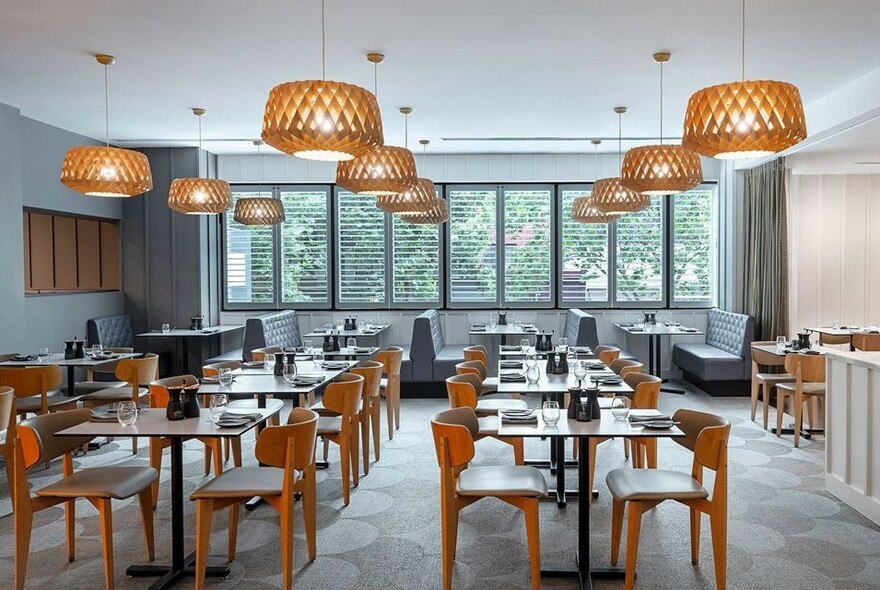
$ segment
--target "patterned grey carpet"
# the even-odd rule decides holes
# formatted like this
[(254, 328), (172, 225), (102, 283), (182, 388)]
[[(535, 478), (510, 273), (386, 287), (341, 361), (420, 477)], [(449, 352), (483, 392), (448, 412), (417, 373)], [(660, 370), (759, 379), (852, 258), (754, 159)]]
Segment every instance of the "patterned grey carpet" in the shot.
[[(748, 400), (740, 398), (714, 399), (689, 389), (687, 396), (663, 395), (661, 410), (670, 411), (683, 406), (712, 411), (730, 418), (733, 424), (730, 446), (729, 589), (867, 590), (880, 588), (880, 529), (823, 491), (824, 445), (820, 437), (794, 450), (790, 437), (778, 439), (748, 419)], [(438, 474), (427, 420), (445, 406), (445, 400), (404, 400), (401, 428), (392, 442), (384, 441), (381, 459), (353, 492), (350, 507), (342, 507), (338, 462), (331, 444), (331, 469), (319, 472), (318, 559), (307, 564), (300, 514), (297, 519), (294, 587), (306, 589), (416, 589), (441, 587), (439, 529)], [(525, 533), (520, 511), (487, 498), (462, 513), (454, 587), (486, 590), (529, 588)], [(701, 565), (690, 565), (687, 510), (682, 506), (666, 502), (643, 518), (637, 588), (661, 590), (715, 588), (708, 523), (704, 517)], [(97, 513), (88, 503), (77, 504), (77, 561), (66, 562), (62, 508), (53, 508), (36, 515), (27, 588), (103, 588), (103, 574)], [(238, 554), (229, 579), (208, 581), (209, 587), (218, 589), (247, 588), (257, 590), (281, 587), (276, 512), (265, 506), (243, 515), (239, 531)], [(116, 502), (114, 512), (116, 588), (147, 588), (153, 580), (125, 578), (125, 566), (144, 562), (145, 554), (136, 502)], [(610, 536), (610, 505), (603, 474), (625, 464), (620, 440), (600, 445), (596, 481), (601, 495), (592, 505), (591, 560), (597, 567), (608, 563)], [(577, 505), (560, 511), (552, 501), (541, 504), (541, 544), (543, 565), (571, 565), (576, 541)], [(114, 464), (148, 464), (144, 441), (137, 457), (131, 455), (129, 442), (118, 440), (76, 461), (78, 467)], [(156, 522), (157, 562), (166, 562), (170, 545), (169, 459), (166, 455)], [(0, 588), (12, 587), (12, 518), (0, 517)], [(510, 447), (488, 439), (477, 444), (476, 464), (512, 463)], [(691, 455), (673, 442), (660, 441), (660, 467), (689, 471)], [(201, 444), (191, 442), (185, 450), (187, 492), (201, 484)], [(214, 563), (225, 561), (226, 511), (215, 514), (212, 552)], [(39, 487), (58, 477), (59, 466), (33, 472), (31, 480)], [(186, 502), (188, 544), (193, 544), (194, 506)], [(547, 452), (539, 441), (528, 441), (526, 456), (535, 458)], [(8, 492), (4, 481), (0, 491), (0, 514), (9, 514)], [(570, 580), (545, 580), (544, 588), (575, 588)], [(246, 437), (244, 454), (253, 462), (253, 436)], [(598, 581), (597, 589), (623, 588), (622, 582)]]

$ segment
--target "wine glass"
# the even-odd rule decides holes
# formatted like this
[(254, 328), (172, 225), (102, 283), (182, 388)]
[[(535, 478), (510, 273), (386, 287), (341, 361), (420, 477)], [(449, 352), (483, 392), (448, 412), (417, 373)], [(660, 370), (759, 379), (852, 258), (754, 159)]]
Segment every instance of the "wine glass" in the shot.
[(355, 337), (348, 337), (346, 341), (346, 346), (351, 350), (352, 350), (357, 347), (357, 341)]
[(537, 367), (537, 357), (535, 353), (530, 353), (526, 355), (525, 360), (526, 367), (529, 369)]
[(785, 336), (777, 336), (776, 341), (776, 347), (777, 353), (783, 353), (787, 344), (787, 340)]
[(167, 334), (170, 333), (171, 328), (169, 323), (165, 323), (161, 324), (161, 330), (163, 334)]
[(297, 367), (295, 362), (288, 362), (286, 359), (283, 368), (282, 374), (285, 380), (288, 384), (293, 385), (296, 379), (297, 375)]
[(230, 386), (233, 380), (233, 376), (231, 370), (228, 368), (220, 368), (218, 371), (218, 381), (220, 385), (226, 387)]
[(226, 411), (228, 406), (228, 398), (226, 394), (219, 393), (211, 394), (210, 403), (210, 410), (211, 420), (216, 424), (221, 418)]
[(568, 339), (565, 337), (560, 337), (558, 341), (559, 348), (563, 351), (567, 351), (568, 349)]
[(612, 399), (611, 408), (611, 413), (615, 420), (626, 420), (630, 411), (631, 401), (627, 396), (617, 395)]
[(586, 362), (582, 361), (576, 361), (574, 364), (574, 374), (578, 382), (578, 387), (581, 387), (582, 381), (587, 375), (587, 366)]
[(117, 407), (117, 421), (124, 427), (130, 426), (136, 423), (138, 411), (137, 404), (133, 401), (121, 401)]
[(554, 400), (546, 400), (542, 406), (542, 420), (547, 427), (555, 427), (559, 420), (560, 416), (560, 412), (559, 403)]
[(323, 349), (322, 350), (320, 347), (313, 349), (313, 355), (312, 353), (313, 362), (316, 367), (321, 367), (324, 361), (325, 357)]
[(38, 352), (38, 360), (39, 362), (43, 362), (45, 360), (50, 356), (50, 352), (48, 347), (41, 347)]
[(537, 384), (540, 379), (540, 370), (536, 365), (527, 368), (526, 373), (526, 378), (528, 383), (532, 385)]
[(522, 353), (527, 353), (530, 347), (530, 341), (528, 338), (524, 338), (520, 340), (520, 345)]
[(497, 325), (497, 319), (495, 315), (490, 315), (488, 325), (490, 329), (494, 331), (496, 329)]
[(99, 356), (102, 354), (103, 350), (103, 346), (100, 344), (93, 344), (90, 349), (90, 353), (92, 357)]

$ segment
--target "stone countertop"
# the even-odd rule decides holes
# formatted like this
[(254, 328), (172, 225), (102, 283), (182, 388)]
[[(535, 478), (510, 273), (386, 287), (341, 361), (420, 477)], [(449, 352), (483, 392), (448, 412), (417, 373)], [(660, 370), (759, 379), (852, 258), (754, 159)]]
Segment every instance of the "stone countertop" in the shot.
[(850, 364), (870, 369), (880, 370), (880, 352), (849, 351), (827, 348), (822, 349), (829, 359), (842, 361)]

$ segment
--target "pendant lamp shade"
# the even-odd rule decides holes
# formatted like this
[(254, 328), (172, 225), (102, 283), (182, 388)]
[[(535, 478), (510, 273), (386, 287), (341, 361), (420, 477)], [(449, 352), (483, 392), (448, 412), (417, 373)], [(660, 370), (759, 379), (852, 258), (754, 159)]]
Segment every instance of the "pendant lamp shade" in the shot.
[(798, 88), (790, 83), (771, 80), (748, 80), (707, 87), (693, 94), (690, 98), (685, 116), (682, 145), (705, 156), (721, 159), (752, 158), (770, 155), (784, 150), (804, 140), (807, 136), (805, 113)]
[(279, 84), (270, 91), (264, 112), (262, 138), (265, 143), (285, 153), (306, 159), (328, 161), (343, 161), (361, 157), (384, 145), (384, 140), (381, 116), (375, 95), (365, 89), (355, 85), (327, 80), (307, 80)]
[(214, 179), (200, 178), (179, 178), (172, 181), (168, 197), (168, 206), (175, 211), (186, 214), (217, 214), (227, 211), (232, 205), (231, 189), (227, 181)]
[(383, 146), (371, 152), (352, 160), (339, 162), (337, 166), (336, 183), (348, 191), (361, 194), (386, 195), (395, 195), (403, 192), (414, 186), (418, 179), (413, 153), (405, 148), (390, 146)]
[(403, 192), (392, 195), (378, 195), (376, 201), (376, 206), (388, 212), (407, 215), (426, 211), (437, 204), (438, 200), (434, 183), (430, 179), (418, 178), (415, 184)]
[(571, 216), (574, 221), (587, 224), (609, 224), (619, 219), (620, 215), (602, 213), (593, 206), (590, 196), (582, 196), (576, 198), (573, 203)]
[(619, 177), (600, 179), (594, 183), (592, 189), (592, 205), (599, 213), (614, 214), (632, 213), (640, 211), (648, 207), (651, 203), (651, 197), (626, 188), (622, 185)]
[(144, 154), (136, 151), (106, 146), (79, 146), (68, 149), (62, 167), (60, 180), (62, 184), (80, 193), (91, 196), (116, 197), (129, 197), (139, 195), (151, 190), (153, 186), (149, 161)]
[(233, 219), (239, 223), (250, 226), (266, 226), (279, 224), (285, 221), (285, 213), (282, 200), (271, 197), (261, 197), (244, 197), (240, 198), (236, 201)]
[(439, 225), (449, 220), (448, 203), (443, 199), (438, 198), (436, 203), (428, 210), (422, 212), (400, 216), (402, 220), (409, 223), (423, 225)]
[(630, 190), (647, 195), (668, 195), (688, 190), (700, 184), (703, 180), (701, 163), (698, 154), (679, 145), (664, 144), (644, 146), (629, 149), (624, 158), (621, 171), (621, 185)]

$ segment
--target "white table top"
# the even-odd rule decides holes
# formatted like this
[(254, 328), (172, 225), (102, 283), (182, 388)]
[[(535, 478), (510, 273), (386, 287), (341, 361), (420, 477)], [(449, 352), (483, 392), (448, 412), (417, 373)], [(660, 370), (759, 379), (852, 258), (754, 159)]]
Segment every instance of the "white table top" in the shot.
[(243, 329), (244, 325), (219, 325), (217, 326), (212, 326), (204, 330), (194, 330), (178, 328), (174, 328), (166, 333), (159, 330), (149, 331), (151, 332), (137, 334), (138, 337), (167, 337), (171, 338), (196, 337), (208, 337), (220, 334)]
[[(329, 352), (324, 352), (325, 357), (351, 356), (358, 357), (367, 357), (375, 355), (380, 350), (379, 347), (363, 347), (363, 349), (359, 350), (347, 347), (341, 347), (339, 351)], [(308, 357), (307, 353), (305, 356)]]
[[(497, 388), (497, 393), (566, 393), (570, 387), (577, 387), (577, 381), (571, 369), (568, 375), (554, 374), (547, 375), (544, 364), (539, 361), (537, 367), (541, 373), (537, 383), (531, 384), (526, 381), (499, 381)], [(600, 392), (609, 394), (626, 393), (632, 392), (631, 388), (624, 382), (618, 385), (599, 385)], [(612, 371), (606, 369), (599, 371), (588, 371), (587, 376), (583, 381), (582, 386), (587, 387), (592, 385), (590, 376), (611, 376), (615, 375)], [(501, 368), (499, 362), (499, 374), (521, 372), (525, 370), (525, 365), (522, 370)]]
[(120, 437), (167, 437), (171, 436), (190, 437), (237, 437), (254, 428), (261, 422), (275, 414), (279, 410), (259, 409), (248, 409), (249, 413), (260, 412), (263, 416), (262, 420), (247, 423), (243, 426), (232, 428), (220, 428), (208, 419), (209, 411), (202, 409), (200, 417), (174, 421), (168, 420), (165, 415), (165, 410), (153, 408), (147, 411), (141, 409), (135, 424), (131, 426), (123, 426), (117, 422), (104, 421), (96, 422), (85, 422), (56, 433), (61, 436)]
[(534, 325), (526, 324), (522, 325), (518, 330), (512, 323), (507, 325), (497, 325), (494, 329), (486, 325), (485, 329), (475, 329), (473, 324), (471, 327), (469, 333), (472, 336), (476, 335), (497, 336), (530, 336), (539, 334), (540, 332)]
[[(787, 348), (780, 353), (775, 344), (767, 345), (758, 345), (752, 344), (750, 348), (755, 349), (781, 357), (783, 357), (787, 354), (795, 354), (801, 351)], [(836, 350), (825, 347), (815, 346), (811, 349), (821, 354), (825, 354), (826, 352)]]
[[(370, 331), (366, 331), (361, 327), (354, 331), (342, 329), (342, 326), (336, 326), (332, 329), (339, 331), (338, 336), (343, 337), (373, 337), (378, 335), (390, 328), (389, 324), (383, 325), (374, 325)], [(332, 335), (322, 328), (314, 329), (302, 338), (322, 338), (325, 336)]]
[(116, 358), (96, 360), (89, 357), (81, 358), (65, 359), (63, 353), (55, 353), (46, 357), (42, 360), (20, 361), (8, 361), (0, 362), (0, 366), (26, 367), (29, 366), (48, 366), (52, 365), (70, 367), (68, 366), (81, 367), (93, 367), (104, 364), (115, 362), (119, 360), (133, 358), (142, 356), (142, 353), (116, 353)]
[[(523, 356), (527, 354), (546, 355), (548, 351), (536, 351), (534, 346), (530, 346), (524, 354), (521, 347), (517, 346), (516, 349), (505, 350), (505, 345), (499, 345), (499, 356)], [(595, 358), (589, 347), (569, 347), (574, 348), (579, 359)]]
[(870, 329), (866, 327), (852, 326), (834, 328), (835, 327), (825, 327), (815, 327), (805, 328), (805, 331), (819, 333), (832, 336), (851, 336), (858, 333), (878, 333), (878, 329)]
[[(644, 428), (644, 426), (631, 425), (627, 420), (615, 420), (610, 410), (602, 409), (600, 413), (600, 418), (585, 422), (567, 419), (565, 410), (561, 410), (560, 421), (553, 427), (549, 427), (543, 423), (541, 412), (537, 410), (538, 424), (512, 424), (503, 422), (498, 417), (499, 423), (498, 436), (503, 437), (614, 437), (618, 436), (635, 437), (660, 437), (667, 438), (684, 436), (683, 432), (676, 426), (666, 430)], [(645, 416), (660, 415), (659, 410), (647, 409), (645, 410), (631, 410), (631, 415), (641, 415)]]
[(703, 335), (703, 332), (695, 328), (691, 328), (684, 326), (679, 326), (671, 327), (665, 324), (659, 325), (642, 327), (641, 324), (613, 324), (618, 328), (626, 332), (631, 335), (637, 336), (644, 335), (659, 335), (666, 336), (677, 335), (690, 336)]
[(237, 398), (258, 394), (287, 395), (295, 395), (312, 392), (333, 380), (350, 368), (356, 365), (357, 361), (348, 361), (346, 368), (329, 370), (318, 367), (311, 361), (296, 361), (298, 374), (321, 375), (324, 380), (312, 385), (300, 385), (292, 386), (281, 376), (275, 376), (273, 371), (265, 368), (250, 369), (244, 368), (234, 372), (235, 378), (232, 384), (228, 386), (211, 383), (204, 383), (200, 385), (199, 394), (224, 393)]

